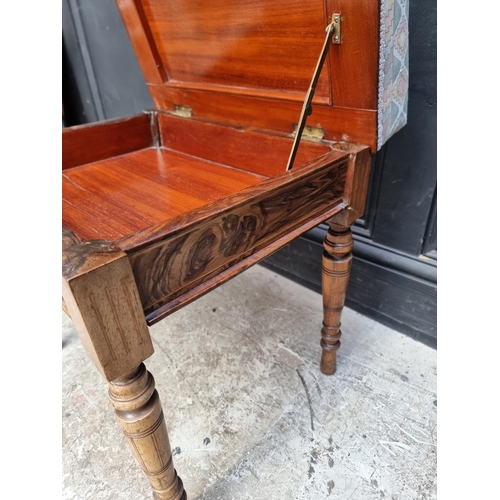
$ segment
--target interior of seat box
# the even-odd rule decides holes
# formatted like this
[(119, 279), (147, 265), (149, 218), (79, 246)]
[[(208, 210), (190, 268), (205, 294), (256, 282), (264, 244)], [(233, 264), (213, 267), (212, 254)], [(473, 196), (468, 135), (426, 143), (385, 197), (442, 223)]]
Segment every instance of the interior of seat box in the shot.
[[(159, 146), (153, 146), (64, 169), (62, 185), (63, 195), (63, 225), (84, 240), (104, 239), (114, 241), (197, 208), (211, 203), (285, 172), (285, 168), (292, 144), (291, 138), (248, 130), (242, 130), (196, 120), (160, 114), (158, 118), (159, 129), (161, 134)], [(329, 152), (332, 148), (328, 145), (309, 142), (301, 144), (295, 163), (294, 169)], [(128, 136), (124, 135), (115, 140), (127, 141)]]

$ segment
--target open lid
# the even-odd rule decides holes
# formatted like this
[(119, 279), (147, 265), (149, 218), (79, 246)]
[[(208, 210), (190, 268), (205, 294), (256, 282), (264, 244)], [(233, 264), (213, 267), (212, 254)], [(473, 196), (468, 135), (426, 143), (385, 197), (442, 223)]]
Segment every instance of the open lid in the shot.
[(363, 143), (375, 150), (377, 141), (380, 9), (379, 0), (210, 0), (116, 0), (120, 10), (154, 102), (157, 109), (185, 113), (193, 117), (236, 126), (264, 129), (292, 134), (299, 118), (304, 97), (308, 89), (325, 37), (325, 30), (335, 12), (341, 14), (341, 44), (331, 46), (315, 92), (312, 114), (306, 125), (319, 129), (326, 139)]

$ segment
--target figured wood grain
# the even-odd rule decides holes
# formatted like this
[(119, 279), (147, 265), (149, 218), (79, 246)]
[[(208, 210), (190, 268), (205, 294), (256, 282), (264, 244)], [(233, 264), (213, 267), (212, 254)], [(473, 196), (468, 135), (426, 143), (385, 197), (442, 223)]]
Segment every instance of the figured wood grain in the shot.
[[(147, 45), (151, 48), (150, 53), (160, 55), (154, 61), (168, 76), (168, 85), (174, 82), (183, 86), (199, 85), (225, 89), (237, 89), (241, 92), (254, 91), (278, 90), (282, 93), (298, 93), (307, 89), (321, 47), (325, 25), (325, 7), (322, 0), (303, 1), (299, 0), (289, 0), (285, 11), (283, 3), (266, 1), (216, 2), (199, 2), (195, 0), (172, 0), (167, 3), (161, 0), (144, 0), (134, 2), (138, 10), (142, 10), (145, 15), (136, 17), (134, 23), (130, 16), (124, 20), (139, 58), (148, 57)], [(326, 70), (320, 79), (316, 93), (318, 97), (330, 98), (330, 86), (329, 75)], [(152, 37), (147, 37), (142, 34), (147, 28)], [(132, 9), (122, 1), (119, 6), (125, 5), (127, 12)]]
[(122, 119), (95, 124), (88, 124), (62, 129), (62, 166), (63, 170), (127, 153), (152, 146), (151, 117), (147, 113)]
[(341, 203), (320, 215), (308, 220), (306, 223), (291, 231), (279, 238), (274, 240), (261, 249), (254, 252), (250, 255), (239, 261), (196, 286), (188, 290), (147, 315), (146, 320), (149, 326), (154, 324), (193, 301), (221, 285), (232, 278), (269, 256), (300, 236), (336, 214), (345, 208), (345, 204)]
[(380, 5), (378, 0), (335, 0), (304, 2), (297, 0), (278, 2), (247, 0), (235, 4), (174, 0), (166, 4), (160, 0), (119, 0), (118, 5), (147, 82), (191, 90), (207, 90), (224, 94), (235, 93), (278, 99), (298, 100), (307, 90), (320, 50), (325, 28), (335, 12), (342, 15), (342, 44), (332, 46), (326, 66), (320, 78), (315, 96), (315, 103), (332, 104), (345, 108), (377, 110)]
[(82, 242), (69, 231), (63, 228), (63, 298), (81, 340), (89, 356), (105, 378), (110, 381), (130, 371), (153, 353), (153, 347), (145, 320), (128, 257), (114, 245), (104, 241)]
[[(183, 486), (175, 471), (165, 421), (153, 379), (141, 362), (154, 352), (144, 316), (152, 322), (194, 300), (328, 217), (331, 227), (326, 240), (323, 262), (324, 322), (322, 332), (322, 372), (333, 373), (340, 336), (340, 320), (350, 268), (352, 240), (345, 224), (363, 211), (368, 181), (368, 149), (356, 146), (339, 146), (302, 144), (295, 170), (282, 173), (292, 140), (279, 135), (290, 135), (300, 115), (301, 101), (306, 92), (327, 25), (333, 12), (341, 12), (343, 19), (343, 44), (332, 48), (316, 90), (314, 112), (307, 125), (323, 128), (327, 140), (363, 143), (375, 150), (378, 66), (378, 0), (324, 0), (273, 2), (266, 0), (245, 0), (241, 2), (200, 2), (196, 0), (117, 0), (157, 109), (171, 112), (178, 104), (192, 108), (193, 120), (153, 114), (65, 132), (63, 139), (63, 221), (70, 230), (63, 233), (63, 299), (90, 356), (109, 383), (110, 398), (123, 431), (158, 500), (187, 500)], [(250, 128), (269, 131), (262, 135)]]
[(328, 0), (273, 2), (266, 0), (245, 0), (237, 4), (174, 0), (167, 4), (159, 0), (119, 0), (118, 4), (157, 109), (173, 111), (175, 105), (190, 106), (195, 117), (236, 125), (291, 133), (300, 116), (301, 104), (307, 91), (320, 50), (325, 30), (334, 12), (342, 13), (342, 44), (332, 46), (314, 96), (314, 112), (309, 125), (323, 127), (326, 139), (362, 143), (376, 151), (380, 8), (378, 0)]
[(308, 221), (342, 202), (347, 168), (347, 158), (336, 151), (306, 167), (288, 172), (239, 193), (207, 209), (192, 212), (186, 216), (174, 219), (168, 224), (149, 229), (119, 241), (120, 247), (130, 249), (129, 257), (138, 283), (139, 292), (145, 313), (149, 314), (171, 300), (252, 254)]
[(124, 253), (119, 247), (108, 241), (95, 239), (91, 241), (84, 241), (63, 225), (62, 230), (62, 275), (64, 279), (69, 280), (76, 278), (89, 272), (123, 257)]
[[(283, 132), (287, 134), (292, 134), (299, 119), (302, 106), (302, 102), (289, 102), (282, 100), (251, 97), (245, 95), (223, 94), (199, 90), (181, 89), (149, 84), (148, 87), (156, 108), (173, 112), (176, 104), (192, 107), (193, 117), (237, 127), (243, 127)], [(322, 128), (326, 140), (366, 144), (371, 148), (372, 152), (376, 151), (377, 112), (373, 110), (331, 107), (315, 105), (312, 114), (307, 121), (307, 125)]]
[(150, 148), (141, 151), (63, 171), (63, 224), (81, 238), (87, 240), (101, 239), (113, 241), (218, 200), (262, 181), (262, 176), (243, 171), (162, 148)]
[(114, 408), (116, 417), (139, 464), (147, 476), (153, 489), (154, 495), (157, 500), (186, 500), (186, 496), (181, 479), (177, 475), (173, 462), (171, 449), (164, 416), (158, 393), (155, 388), (154, 378), (142, 363), (129, 373), (109, 383), (109, 397)]
[(116, 0), (121, 15), (128, 32), (140, 66), (146, 81), (158, 84), (161, 84), (168, 80), (150, 28), (145, 15), (141, 0)]
[[(292, 138), (286, 137), (245, 129), (238, 129), (208, 122), (189, 118), (183, 118), (160, 112), (158, 118), (163, 146), (168, 148), (212, 161), (269, 177), (280, 174), (284, 171), (293, 142)], [(331, 151), (332, 147), (329, 143), (317, 143), (302, 141), (298, 151), (294, 168), (298, 168), (302, 165)]]

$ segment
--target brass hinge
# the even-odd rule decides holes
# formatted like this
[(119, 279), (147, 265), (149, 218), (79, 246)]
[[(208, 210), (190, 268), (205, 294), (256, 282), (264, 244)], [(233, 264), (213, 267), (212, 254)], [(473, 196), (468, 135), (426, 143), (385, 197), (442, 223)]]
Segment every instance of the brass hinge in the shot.
[(186, 117), (192, 117), (192, 108), (188, 106), (178, 105), (174, 105), (174, 110), (173, 114), (177, 116)]
[[(310, 141), (317, 142), (321, 141), (324, 137), (324, 129), (317, 127), (305, 126), (302, 132), (301, 139)], [(294, 125), (294, 132), (292, 133), (292, 137), (296, 136), (298, 128), (298, 125)]]

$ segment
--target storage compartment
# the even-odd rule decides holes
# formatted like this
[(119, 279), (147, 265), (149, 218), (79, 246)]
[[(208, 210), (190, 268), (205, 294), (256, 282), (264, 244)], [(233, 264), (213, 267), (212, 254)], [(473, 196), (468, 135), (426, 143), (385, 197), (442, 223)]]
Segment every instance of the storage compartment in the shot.
[[(83, 239), (102, 239), (114, 241), (221, 199), (270, 178), (284, 173), (292, 142), (289, 138), (236, 129), (180, 117), (152, 113), (152, 119), (145, 115), (112, 122), (71, 129), (63, 133), (63, 141), (73, 143), (65, 149), (72, 154), (81, 150), (80, 159), (89, 163), (76, 162), (69, 154), (63, 155), (63, 225)], [(304, 143), (300, 146), (294, 169), (298, 169), (309, 161), (322, 156), (332, 150), (332, 145)], [(95, 138), (106, 139), (99, 143)]]
[(301, 142), (293, 170), (285, 171), (293, 140), (282, 134), (240, 129), (154, 111), (147, 114), (112, 122), (73, 128), (63, 132), (63, 226), (80, 240), (89, 242), (97, 240), (115, 245), (129, 254), (143, 308), (151, 323), (172, 310), (172, 302), (187, 293), (202, 293), (197, 287), (209, 288), (211, 278), (232, 268), (234, 272), (248, 264), (242, 262), (251, 257), (256, 261), (346, 206), (349, 153), (331, 143)]

